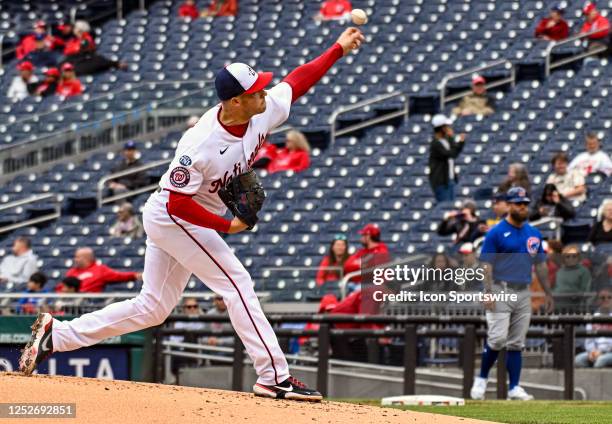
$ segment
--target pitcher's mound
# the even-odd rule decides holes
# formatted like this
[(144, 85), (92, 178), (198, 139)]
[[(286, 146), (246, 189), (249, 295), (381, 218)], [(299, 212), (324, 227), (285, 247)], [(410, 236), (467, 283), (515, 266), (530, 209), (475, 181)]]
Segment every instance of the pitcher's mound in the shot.
[(292, 424), (344, 423), (348, 424), (377, 423), (444, 424), (457, 423), (468, 424), (485, 422), (432, 414), (418, 413), (385, 408), (332, 402), (310, 403), (259, 398), (247, 393), (176, 386), (122, 381), (112, 381), (83, 378), (40, 375), (25, 377), (16, 373), (0, 373), (0, 391), (3, 403), (76, 403), (76, 417), (59, 420), (42, 420), (46, 422), (81, 423), (107, 423), (111, 422), (148, 424), (152, 423), (177, 424), (208, 423), (233, 424), (241, 423)]

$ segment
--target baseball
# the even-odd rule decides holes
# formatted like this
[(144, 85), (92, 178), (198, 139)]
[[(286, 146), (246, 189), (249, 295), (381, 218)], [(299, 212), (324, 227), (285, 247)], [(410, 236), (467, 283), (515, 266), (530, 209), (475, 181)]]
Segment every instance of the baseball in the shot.
[(352, 22), (356, 25), (362, 25), (366, 24), (368, 19), (366, 14), (364, 10), (360, 9), (352, 9), (351, 14)]

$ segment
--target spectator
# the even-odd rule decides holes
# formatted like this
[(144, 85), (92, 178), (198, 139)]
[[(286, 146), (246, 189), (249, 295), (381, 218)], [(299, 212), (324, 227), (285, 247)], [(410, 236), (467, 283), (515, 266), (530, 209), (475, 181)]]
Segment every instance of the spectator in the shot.
[(45, 78), (43, 81), (34, 86), (33, 94), (44, 97), (55, 94), (57, 87), (60, 74), (59, 70), (56, 68), (49, 68), (44, 72)]
[[(471, 269), (472, 270), (477, 270), (481, 268), (481, 264), (476, 256), (476, 250), (473, 243), (468, 242), (461, 245), (458, 251), (460, 255), (460, 267), (465, 270)], [(475, 279), (467, 279), (463, 285), (456, 284), (455, 290), (479, 291), (483, 289), (483, 283)]]
[[(170, 341), (180, 343), (201, 343), (202, 336), (190, 332), (193, 331), (203, 330), (207, 327), (205, 322), (194, 320), (180, 320), (173, 323), (174, 329), (189, 331), (184, 335), (171, 335), (169, 338)], [(202, 316), (203, 314), (197, 299), (192, 297), (184, 297), (181, 306), (182, 313), (188, 317), (194, 319)], [(194, 358), (182, 357), (179, 356), (171, 359), (171, 372), (177, 379), (180, 369), (199, 363)], [(174, 350), (183, 351), (183, 347), (173, 347)]]
[[(226, 305), (224, 302), (223, 297), (219, 295), (215, 295), (213, 298), (213, 307), (207, 311), (207, 315), (220, 315), (228, 317), (229, 316)], [(234, 337), (230, 335), (231, 336), (209, 336), (204, 343), (212, 346), (233, 346), (234, 342)], [(233, 328), (230, 322), (211, 322), (209, 325), (211, 330), (217, 332), (232, 331)]]
[(610, 24), (607, 18), (600, 14), (593, 2), (587, 2), (583, 9), (583, 13), (585, 17), (585, 21), (579, 33), (584, 34), (599, 30), (601, 30), (587, 37), (588, 39), (588, 52), (603, 47), (608, 47), (610, 40)]
[(569, 37), (569, 28), (568, 24), (563, 17), (564, 13), (564, 8), (560, 5), (556, 5), (551, 8), (549, 16), (542, 19), (538, 24), (535, 31), (535, 37), (538, 38), (549, 41), (560, 41)]
[(523, 164), (519, 163), (513, 163), (509, 165), (508, 172), (506, 179), (502, 182), (498, 188), (498, 192), (506, 193), (511, 187), (523, 187), (526, 191), (528, 196), (532, 195), (531, 194), (531, 188), (530, 179), (528, 174), (527, 169)]
[[(612, 367), (612, 337), (598, 337), (596, 338), (590, 338), (586, 340), (585, 347), (586, 351), (577, 355), (575, 359), (575, 365), (578, 367), (592, 367), (597, 368)], [(600, 291), (597, 298), (599, 305), (598, 311), (593, 316), (612, 316), (612, 291), (606, 288)], [(587, 324), (586, 331), (612, 331), (612, 324)]]
[(457, 116), (480, 115), (486, 116), (495, 113), (495, 102), (493, 97), (487, 94), (486, 83), (485, 78), (479, 75), (475, 75), (472, 79), (472, 92), (462, 98), (458, 106), (453, 109), (452, 113)]
[[(375, 265), (388, 262), (390, 259), (388, 248), (385, 243), (381, 242), (381, 235), (380, 228), (375, 224), (367, 224), (358, 232), (361, 236), (361, 243), (363, 247), (348, 258), (344, 264), (344, 275), (352, 272), (357, 271), (363, 268), (369, 268)], [(356, 276), (349, 281), (353, 282), (361, 282), (361, 276)]]
[(588, 239), (591, 244), (596, 245), (602, 243), (612, 243), (612, 199), (608, 199), (603, 202), (601, 209), (601, 218), (592, 228)]
[(541, 197), (536, 203), (533, 211), (530, 216), (530, 220), (536, 220), (547, 217), (559, 217), (564, 220), (568, 220), (574, 218), (576, 214), (575, 210), (571, 203), (565, 197), (560, 194), (554, 184), (545, 184)]
[(318, 14), (315, 16), (315, 20), (348, 20), (350, 15), (352, 8), (351, 2), (347, 0), (327, 0), (323, 2)]
[(553, 156), (551, 163), (555, 171), (546, 179), (546, 184), (554, 184), (558, 190), (560, 194), (571, 201), (583, 202), (586, 198), (586, 187), (585, 180), (581, 173), (577, 170), (568, 170), (569, 159), (565, 153), (558, 153)]
[[(559, 240), (553, 240), (543, 241), (543, 248), (547, 255), (546, 262), (548, 273), (548, 283), (549, 287), (553, 288), (555, 284), (556, 274), (558, 270), (563, 264), (563, 259), (562, 255), (563, 245)], [(541, 284), (536, 273), (532, 271), (532, 283), (530, 287), (530, 290), (532, 294), (531, 303), (533, 313), (545, 312), (546, 308), (546, 293)]]
[(65, 43), (64, 52), (63, 52), (65, 56), (71, 56), (91, 51), (95, 51), (96, 47), (93, 38), (90, 33), (91, 29), (90, 25), (85, 21), (79, 20), (75, 22), (72, 32), (73, 32), (73, 36)]
[(60, 282), (61, 286), (60, 285), (59, 289), (62, 293), (78, 293), (80, 290), (81, 285), (81, 281), (79, 278), (73, 277), (66, 277)]
[(568, 169), (571, 171), (577, 169), (585, 177), (592, 173), (600, 173), (608, 176), (612, 175), (612, 161), (609, 155), (600, 149), (600, 141), (597, 134), (590, 132), (586, 135), (585, 142), (585, 147), (586, 151), (579, 154), (570, 162)]
[(338, 270), (326, 269), (330, 267), (338, 267), (343, 269), (345, 263), (349, 256), (348, 253), (348, 244), (346, 236), (342, 234), (336, 234), (330, 245), (328, 253), (321, 261), (316, 277), (316, 285), (321, 286), (328, 282), (335, 282), (340, 280), (341, 274)]
[(485, 224), (486, 228), (485, 231), (487, 231), (492, 227), (498, 223), (508, 215), (509, 208), (508, 204), (506, 200), (506, 193), (499, 192), (494, 195), (493, 202), (491, 210), (493, 214), (493, 217), (486, 219)]
[(290, 130), (286, 136), (286, 146), (274, 153), (272, 158), (266, 169), (269, 173), (273, 173), (281, 171), (291, 170), (295, 172), (300, 172), (308, 168), (310, 164), (310, 160), (309, 156), (310, 150), (310, 146), (305, 136), (300, 131)]
[(70, 97), (77, 96), (83, 93), (83, 87), (80, 81), (76, 78), (73, 65), (69, 63), (64, 63), (61, 68), (62, 72), (62, 76), (56, 89), (57, 94), (63, 97)]
[(429, 177), (430, 183), (436, 199), (438, 202), (447, 201), (451, 201), (455, 199), (455, 190), (456, 176), (454, 160), (458, 157), (464, 147), (465, 135), (455, 136), (452, 126), (452, 120), (443, 115), (439, 114), (433, 117), (432, 122), (434, 133), (434, 138), (431, 143), (429, 161), (430, 172)]
[(236, 16), (238, 8), (238, 0), (211, 0), (211, 4), (209, 6), (207, 10), (202, 11), (201, 16), (204, 17), (211, 17), (232, 16)]
[(33, 75), (34, 67), (32, 63), (25, 60), (17, 65), (20, 75), (13, 78), (7, 93), (7, 97), (13, 101), (21, 101), (34, 91), (35, 85), (38, 81), (37, 77)]
[[(137, 189), (148, 184), (148, 177), (144, 171), (140, 171), (121, 177), (115, 178), (109, 182), (109, 187), (112, 193), (115, 194)], [(112, 173), (116, 173), (133, 169), (143, 165), (139, 158), (139, 154), (134, 141), (129, 141), (124, 145), (123, 154), (123, 160), (112, 169)]]
[(24, 60), (32, 63), (36, 67), (53, 67), (57, 65), (58, 59), (57, 54), (49, 49), (46, 43), (46, 36), (43, 34), (37, 34), (35, 37), (34, 49), (24, 56)]
[(73, 24), (69, 22), (60, 22), (56, 27), (54, 32), (53, 30), (53, 41), (51, 49), (63, 52), (67, 42), (73, 37)]
[(553, 295), (562, 295), (554, 300), (558, 308), (563, 311), (578, 311), (575, 309), (586, 301), (585, 295), (589, 292), (591, 285), (591, 275), (588, 269), (580, 263), (580, 254), (577, 245), (569, 245), (564, 247), (562, 252), (563, 264), (556, 274), (555, 285), (553, 289)]
[(453, 244), (459, 246), (464, 243), (473, 242), (486, 233), (486, 227), (480, 219), (479, 219), (475, 202), (466, 200), (460, 210), (453, 211), (446, 213), (437, 230), (438, 234), (444, 236), (451, 235), (455, 236)]
[[(321, 299), (319, 305), (318, 314), (324, 314), (329, 313), (338, 305), (339, 301), (334, 294), (325, 294)], [(309, 352), (312, 353), (316, 352), (316, 347), (313, 342), (315, 342), (317, 338), (305, 337), (300, 337), (298, 340), (299, 345)], [(310, 330), (318, 331), (320, 327), (320, 323), (308, 322), (303, 328), (304, 332)]]
[(185, 0), (185, 2), (180, 6), (178, 11), (179, 17), (185, 18), (189, 18), (193, 20), (197, 19), (199, 16), (199, 12), (194, 0)]
[(143, 227), (140, 221), (134, 212), (133, 206), (129, 202), (125, 202), (121, 204), (117, 213), (117, 220), (110, 230), (111, 237), (124, 237), (139, 238), (143, 236)]
[(433, 280), (428, 278), (419, 283), (424, 286), (423, 289), (427, 291), (438, 292), (443, 292), (451, 290), (451, 289), (456, 290), (457, 286), (453, 282), (448, 279), (445, 279), (446, 270), (451, 270), (457, 266), (457, 262), (452, 259), (444, 253), (435, 253), (432, 257), (427, 267), (434, 270), (440, 270), (441, 272), (435, 272)]
[(0, 263), (0, 283), (11, 283), (15, 285), (24, 284), (29, 280), (30, 276), (38, 270), (37, 262), (38, 258), (33, 252), (31, 248), (31, 243), (29, 239), (25, 237), (17, 237), (13, 243), (12, 249), (12, 253), (4, 257)]
[[(27, 314), (34, 315), (37, 313), (40, 306), (45, 303), (43, 298), (37, 297), (32, 297), (28, 298), (24, 297), (19, 300), (16, 310), (17, 314)], [(45, 291), (43, 289), (47, 281), (47, 278), (45, 274), (41, 272), (35, 272), (28, 279), (25, 293), (41, 293)]]
[(81, 282), (80, 291), (93, 293), (102, 292), (107, 284), (141, 280), (143, 274), (136, 272), (122, 272), (114, 270), (105, 265), (97, 263), (93, 250), (91, 248), (83, 247), (75, 250), (74, 262), (74, 266), (67, 271), (66, 277), (77, 277)]
[(36, 48), (36, 40), (37, 36), (42, 35), (45, 42), (46, 48), (51, 48), (52, 42), (52, 37), (48, 36), (46, 32), (46, 25), (44, 21), (40, 20), (35, 22), (34, 27), (34, 31), (28, 34), (22, 38), (20, 42), (15, 51), (17, 59), (21, 60)]

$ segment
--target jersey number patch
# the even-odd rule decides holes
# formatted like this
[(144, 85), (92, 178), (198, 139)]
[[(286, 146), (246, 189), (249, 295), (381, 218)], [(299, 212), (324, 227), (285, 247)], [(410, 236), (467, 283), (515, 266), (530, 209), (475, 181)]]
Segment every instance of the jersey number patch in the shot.
[(190, 180), (190, 173), (186, 168), (182, 167), (176, 167), (171, 171), (170, 176), (170, 183), (174, 186), (180, 188), (186, 187)]

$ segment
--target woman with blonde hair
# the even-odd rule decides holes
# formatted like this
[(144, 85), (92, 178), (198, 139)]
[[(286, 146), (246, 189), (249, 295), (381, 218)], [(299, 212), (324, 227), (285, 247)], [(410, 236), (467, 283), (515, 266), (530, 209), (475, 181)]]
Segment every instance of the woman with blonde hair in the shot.
[(290, 170), (296, 172), (300, 172), (308, 168), (310, 164), (310, 160), (309, 156), (310, 152), (310, 146), (304, 134), (296, 130), (287, 131), (285, 147), (277, 151), (273, 158), (266, 168), (269, 173)]

